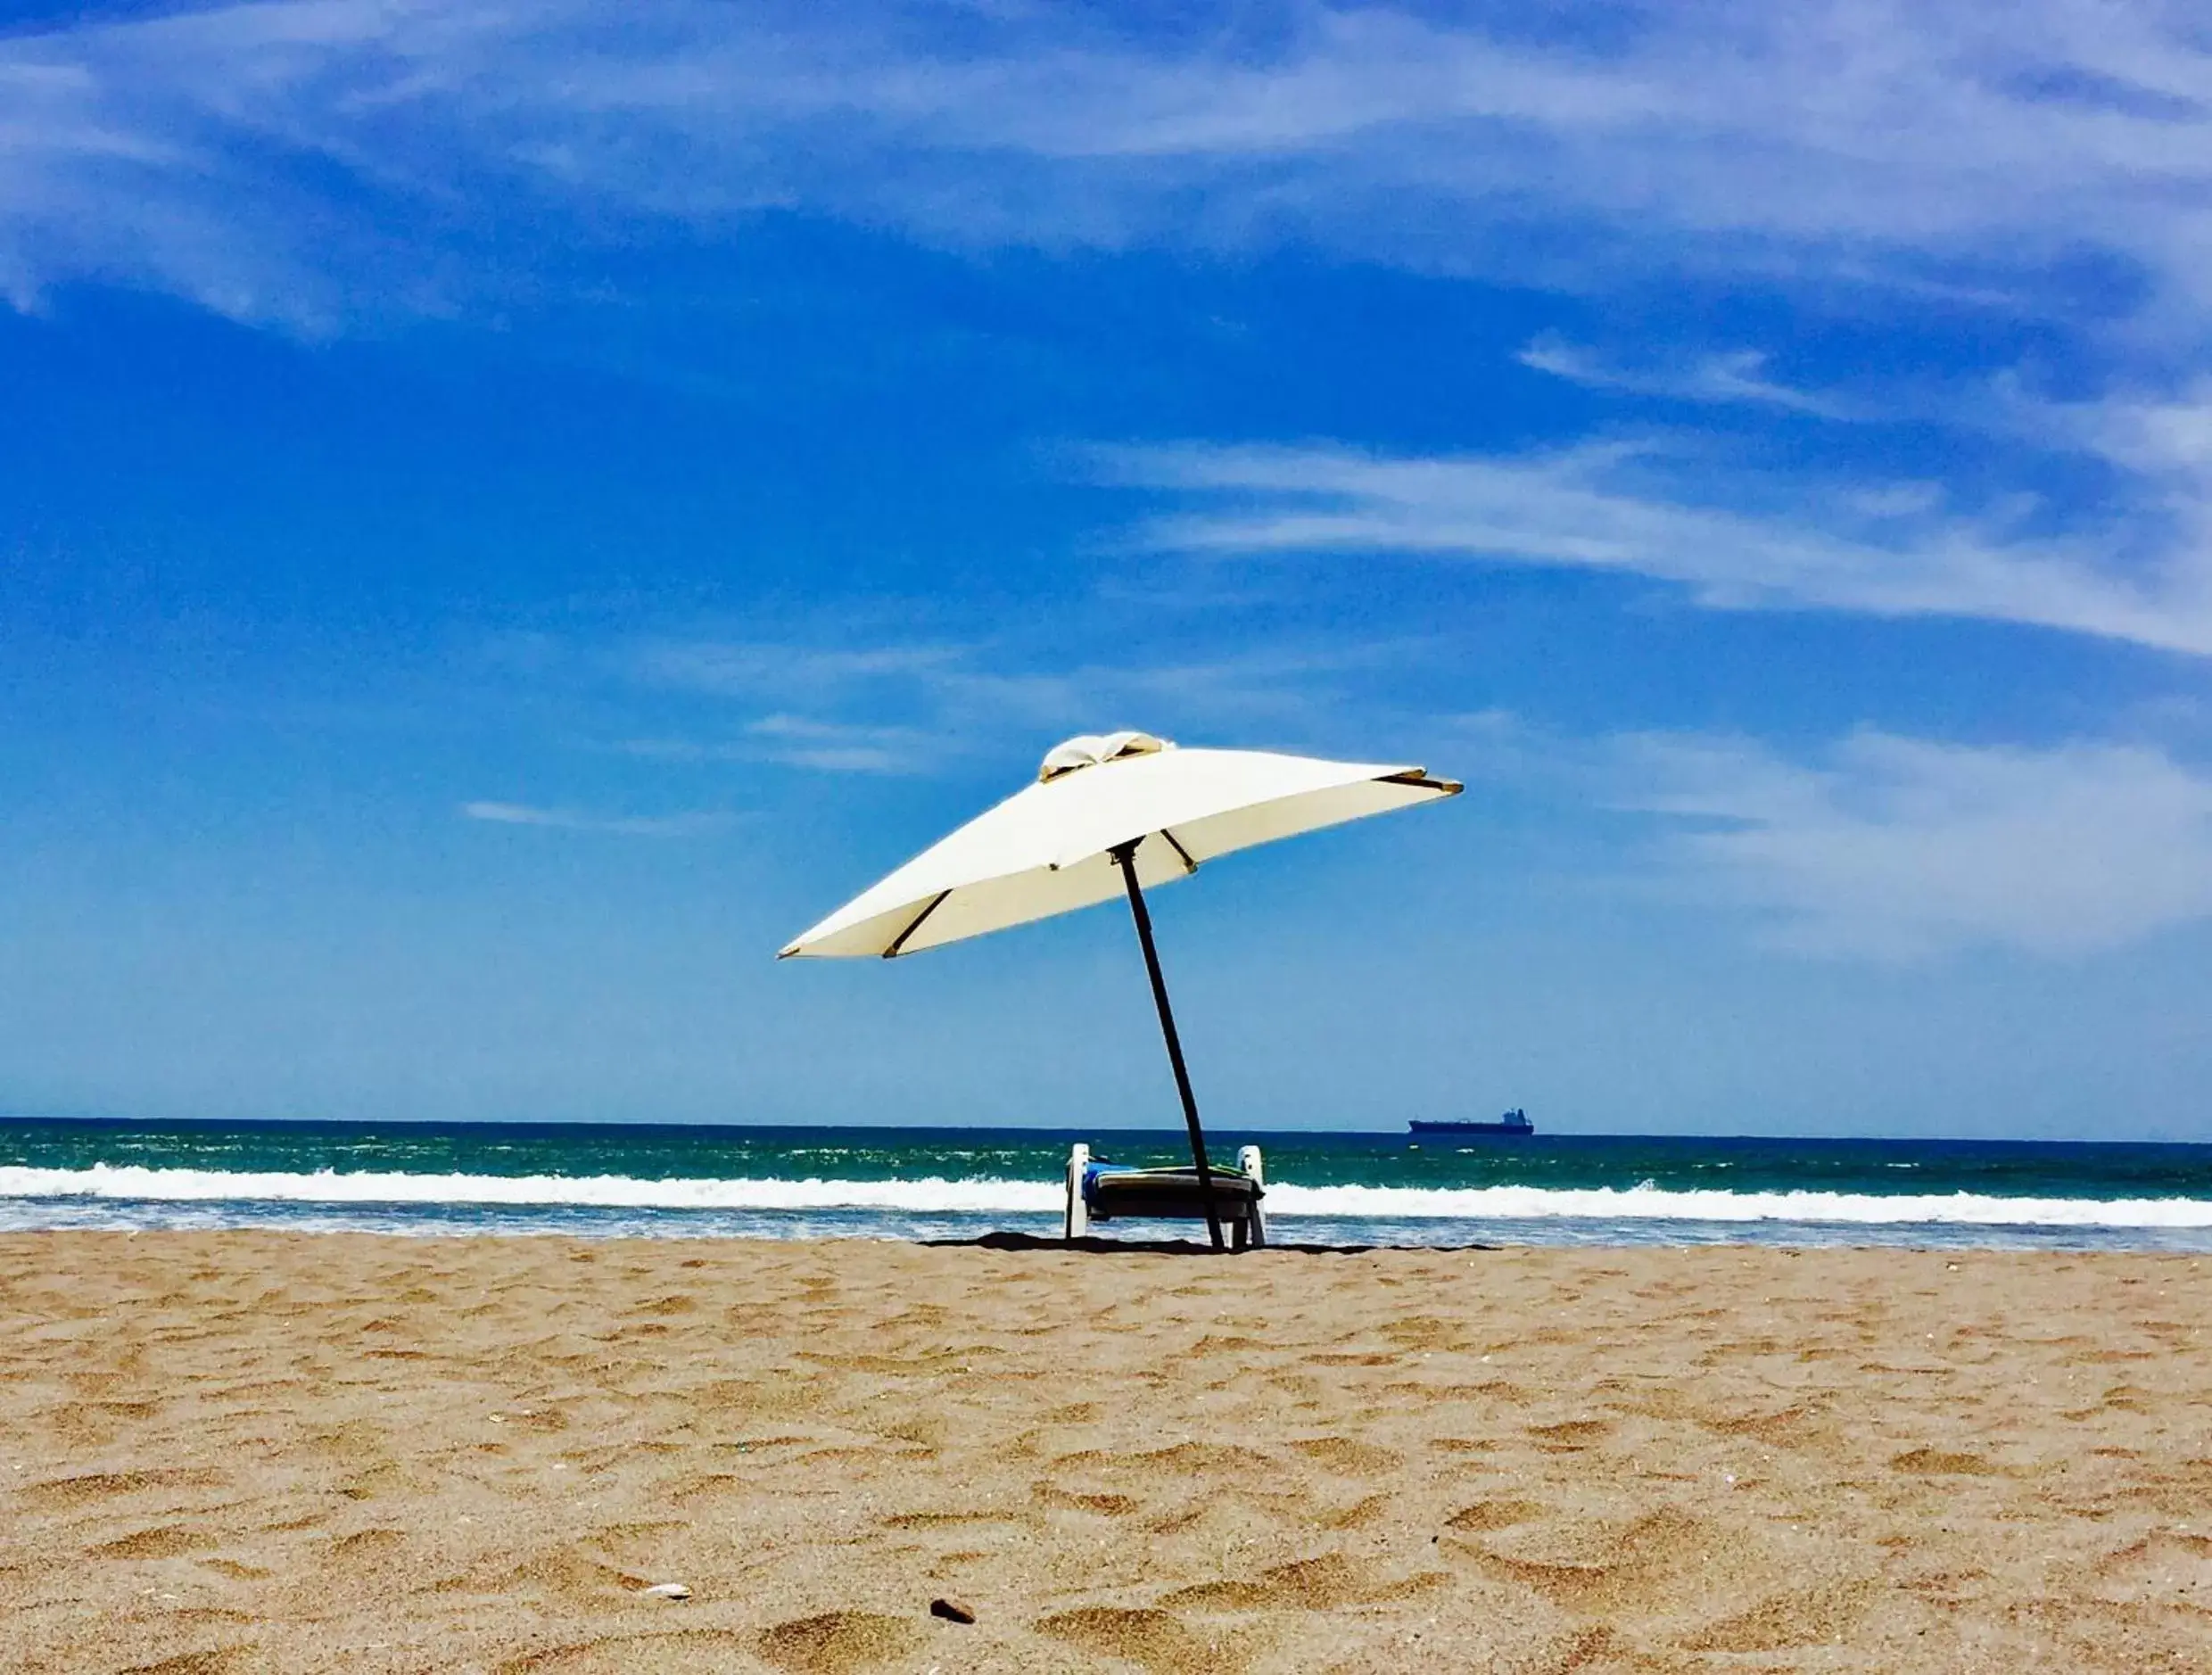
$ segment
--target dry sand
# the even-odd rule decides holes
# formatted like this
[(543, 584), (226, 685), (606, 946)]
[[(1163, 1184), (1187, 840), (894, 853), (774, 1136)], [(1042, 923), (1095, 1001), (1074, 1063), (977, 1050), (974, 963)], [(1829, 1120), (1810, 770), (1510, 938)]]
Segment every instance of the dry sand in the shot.
[[(2212, 1671), (2212, 1267), (2188, 1258), (1731, 1250), (1270, 1253), (1227, 1259), (838, 1243), (467, 1242), (237, 1234), (0, 1237), (0, 1669), (106, 1672), (905, 1671)], [(932, 1618), (937, 1596), (972, 1605), (972, 1627)], [(695, 1591), (676, 1604), (639, 1591), (673, 1580)]]

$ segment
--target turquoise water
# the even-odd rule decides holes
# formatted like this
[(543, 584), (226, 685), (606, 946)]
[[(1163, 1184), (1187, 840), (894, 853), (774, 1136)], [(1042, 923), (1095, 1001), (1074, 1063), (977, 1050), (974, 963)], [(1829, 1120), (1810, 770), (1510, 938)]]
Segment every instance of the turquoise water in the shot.
[[(962, 1237), (994, 1230), (1056, 1231), (1069, 1146), (1077, 1138), (1119, 1162), (1173, 1162), (1188, 1158), (1180, 1132), (1112, 1134), (1028, 1130), (819, 1129), (567, 1125), (244, 1124), (0, 1121), (0, 1227), (272, 1225), (430, 1233), (556, 1231), (646, 1235)], [(2212, 1146), (1911, 1141), (1553, 1136), (1511, 1140), (1366, 1134), (1240, 1134), (1209, 1135), (1219, 1159), (1250, 1142), (1263, 1147), (1277, 1240), (1322, 1243), (1842, 1242), (2212, 1250)], [(1131, 1224), (1132, 1237), (1176, 1231)]]

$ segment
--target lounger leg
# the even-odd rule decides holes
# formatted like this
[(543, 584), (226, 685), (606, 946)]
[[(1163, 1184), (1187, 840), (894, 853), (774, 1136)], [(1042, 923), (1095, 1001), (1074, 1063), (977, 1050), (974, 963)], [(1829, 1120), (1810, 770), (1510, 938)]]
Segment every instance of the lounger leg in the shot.
[(1089, 1224), (1088, 1208), (1083, 1194), (1083, 1176), (1090, 1159), (1090, 1150), (1086, 1144), (1077, 1143), (1072, 1149), (1067, 1170), (1067, 1201), (1064, 1236), (1069, 1242), (1087, 1234)]
[(1264, 1205), (1264, 1163), (1260, 1149), (1255, 1145), (1247, 1145), (1240, 1149), (1238, 1155), (1238, 1168), (1261, 1189), (1261, 1194), (1249, 1202), (1243, 1225), (1248, 1231), (1249, 1245), (1254, 1249), (1264, 1248), (1267, 1242), (1267, 1232)]

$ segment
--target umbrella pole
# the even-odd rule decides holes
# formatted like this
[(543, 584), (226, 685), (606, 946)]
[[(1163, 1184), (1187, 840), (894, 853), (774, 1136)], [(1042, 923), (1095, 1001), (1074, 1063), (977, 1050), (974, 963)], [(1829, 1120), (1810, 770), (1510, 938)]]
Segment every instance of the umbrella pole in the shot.
[(1111, 850), (1111, 857), (1120, 868), (1146, 965), (1167, 1048), (1184, 1111), (1212, 1247), (1218, 1251), (1226, 1246), (1199, 1116), (1156, 948), (1149, 912), (1136, 874), (1135, 853), (1139, 844), (1134, 842)]

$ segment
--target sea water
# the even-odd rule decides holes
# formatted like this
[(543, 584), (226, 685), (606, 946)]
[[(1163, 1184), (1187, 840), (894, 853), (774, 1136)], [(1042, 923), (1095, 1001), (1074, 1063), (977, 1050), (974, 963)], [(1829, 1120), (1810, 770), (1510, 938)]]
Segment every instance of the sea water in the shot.
[[(433, 1234), (559, 1233), (598, 1236), (966, 1238), (997, 1230), (1052, 1235), (1061, 1229), (1068, 1147), (1079, 1139), (1117, 1162), (1187, 1162), (1182, 1133), (532, 1124), (69, 1122), (0, 1120), (0, 1231), (66, 1227), (139, 1229), (274, 1227)], [(1250, 1142), (1264, 1149), (1272, 1234), (1278, 1242), (1341, 1245), (1744, 1242), (2212, 1250), (2212, 1145), (1552, 1135), (1510, 1139), (1428, 1135), (1224, 1132), (1209, 1137), (1219, 1161)], [(1135, 1238), (1176, 1234), (1173, 1225), (1130, 1223), (1102, 1230)]]

